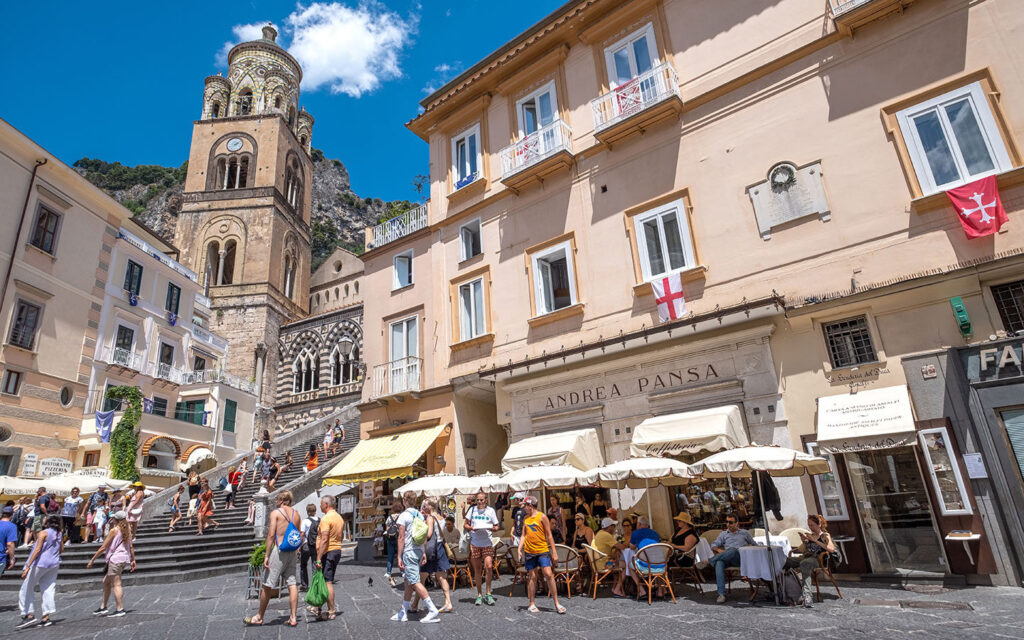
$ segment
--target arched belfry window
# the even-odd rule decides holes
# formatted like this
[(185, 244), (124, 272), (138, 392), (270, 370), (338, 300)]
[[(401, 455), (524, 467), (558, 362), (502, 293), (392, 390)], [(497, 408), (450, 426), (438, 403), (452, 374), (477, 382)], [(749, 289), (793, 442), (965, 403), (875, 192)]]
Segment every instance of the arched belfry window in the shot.
[(311, 348), (308, 347), (302, 350), (293, 362), (293, 393), (301, 393), (316, 390), (320, 388), (320, 377), (319, 354)]
[(294, 126), (295, 116), (295, 111), (294, 106), (289, 106), (287, 114), (287, 123), (289, 127)]
[(220, 254), (220, 244), (216, 241), (208, 243), (206, 257), (205, 282), (207, 286), (216, 286), (219, 282)]
[(220, 117), (221, 106), (219, 102), (213, 102), (211, 106), (210, 113), (211, 118), (216, 118)]
[(233, 284), (233, 274), (236, 260), (237, 242), (234, 240), (228, 240), (225, 245), (224, 250), (224, 256), (220, 273), (220, 284), (227, 285)]
[(238, 106), (238, 115), (245, 116), (252, 114), (253, 102), (253, 97), (252, 90), (248, 88), (241, 90), (239, 95)]
[(251, 156), (247, 154), (243, 155), (234, 155), (218, 158), (216, 162), (217, 178), (217, 187), (221, 189), (229, 189), (244, 188), (249, 186)]

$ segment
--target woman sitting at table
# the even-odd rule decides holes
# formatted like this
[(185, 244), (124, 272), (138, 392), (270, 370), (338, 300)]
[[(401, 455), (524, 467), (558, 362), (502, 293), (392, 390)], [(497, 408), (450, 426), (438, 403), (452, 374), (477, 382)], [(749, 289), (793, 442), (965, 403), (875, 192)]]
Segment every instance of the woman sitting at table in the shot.
[(826, 563), (832, 561), (832, 557), (836, 552), (836, 547), (830, 535), (826, 530), (827, 525), (823, 516), (819, 514), (812, 514), (808, 516), (807, 523), (810, 533), (800, 533), (800, 537), (803, 542), (800, 548), (794, 551), (799, 553), (790, 557), (785, 564), (785, 568), (794, 568), (798, 567), (801, 575), (803, 596), (802, 603), (804, 607), (810, 608), (813, 596), (811, 592), (813, 571), (819, 567), (819, 554), (824, 553), (830, 554), (823, 559)]
[(575, 523), (574, 536), (572, 542), (572, 547), (582, 552), (584, 543), (593, 547), (594, 532), (585, 522), (585, 516), (582, 514), (576, 514), (575, 519)]
[(690, 567), (694, 565), (694, 557), (687, 554), (697, 546), (700, 539), (694, 528), (692, 519), (688, 512), (682, 511), (673, 518), (677, 525), (677, 530), (673, 535), (670, 543), (675, 550), (670, 562), (670, 566), (683, 567)]

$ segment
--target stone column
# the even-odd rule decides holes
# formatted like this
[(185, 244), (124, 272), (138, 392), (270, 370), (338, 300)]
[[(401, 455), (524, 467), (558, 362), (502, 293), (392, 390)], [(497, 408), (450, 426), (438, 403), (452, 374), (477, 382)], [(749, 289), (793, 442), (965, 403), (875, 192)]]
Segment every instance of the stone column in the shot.
[(223, 275), (226, 252), (225, 248), (219, 251), (219, 260), (217, 274), (216, 284), (219, 285), (223, 284)]
[(258, 344), (255, 349), (255, 369), (256, 395), (258, 403), (262, 403), (263, 380), (266, 361), (267, 347), (263, 344)]

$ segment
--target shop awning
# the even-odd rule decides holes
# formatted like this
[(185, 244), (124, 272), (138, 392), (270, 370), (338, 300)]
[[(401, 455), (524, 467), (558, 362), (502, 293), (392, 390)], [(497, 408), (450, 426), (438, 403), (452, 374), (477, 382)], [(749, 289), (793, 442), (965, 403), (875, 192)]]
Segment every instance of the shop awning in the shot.
[(648, 418), (634, 428), (630, 455), (637, 456), (672, 456), (707, 451), (712, 452), (744, 446), (749, 443), (739, 406), (725, 406)]
[(322, 486), (329, 486), (403, 477), (413, 475), (415, 464), (448, 426), (444, 424), (402, 433), (361, 440), (355, 448), (324, 477)]
[(541, 464), (552, 465), (570, 465), (585, 471), (604, 465), (604, 460), (599, 439), (595, 428), (585, 429), (540, 435), (520, 440), (511, 444), (502, 460), (502, 471), (508, 471)]
[(216, 460), (216, 457), (210, 449), (205, 447), (196, 447), (189, 455), (186, 461), (179, 466), (182, 471), (186, 471), (195, 465), (206, 460)]
[(891, 448), (911, 445), (916, 442), (916, 433), (909, 395), (906, 386), (895, 386), (818, 398), (817, 436), (820, 449), (826, 453), (839, 453)]

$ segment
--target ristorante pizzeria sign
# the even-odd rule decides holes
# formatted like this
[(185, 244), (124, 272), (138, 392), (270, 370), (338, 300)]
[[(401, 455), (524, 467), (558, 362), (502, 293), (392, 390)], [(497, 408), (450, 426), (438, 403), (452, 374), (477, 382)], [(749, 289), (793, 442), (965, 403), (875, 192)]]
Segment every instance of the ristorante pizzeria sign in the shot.
[(543, 409), (550, 410), (568, 408), (621, 397), (641, 394), (685, 386), (719, 378), (719, 374), (714, 365), (709, 363), (695, 366), (680, 368), (656, 374), (639, 375), (634, 378), (596, 385), (582, 389), (547, 396)]

